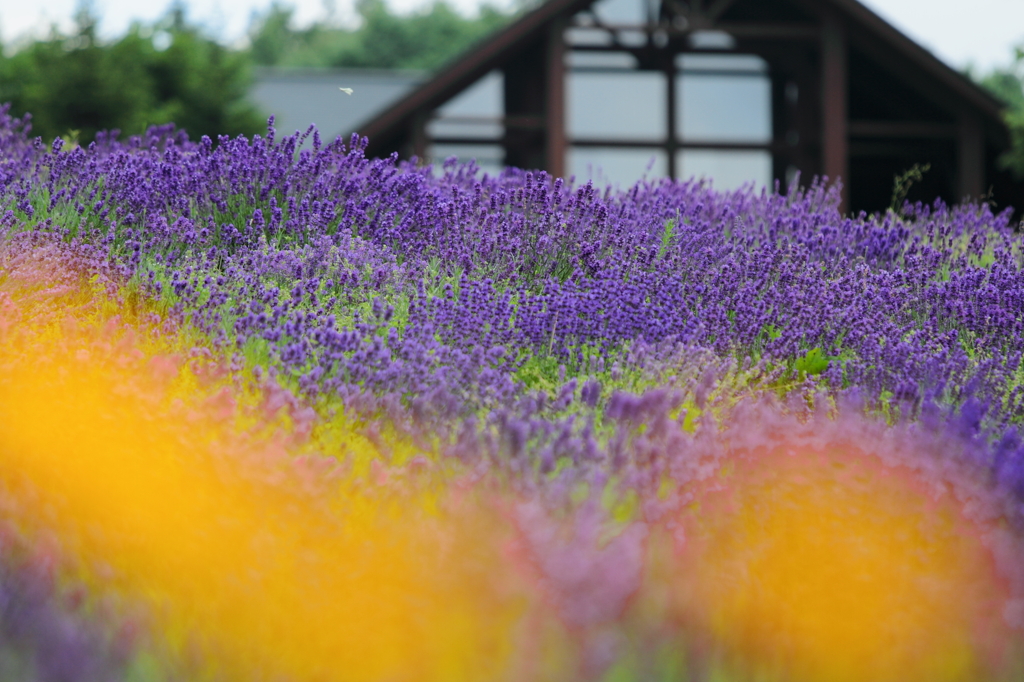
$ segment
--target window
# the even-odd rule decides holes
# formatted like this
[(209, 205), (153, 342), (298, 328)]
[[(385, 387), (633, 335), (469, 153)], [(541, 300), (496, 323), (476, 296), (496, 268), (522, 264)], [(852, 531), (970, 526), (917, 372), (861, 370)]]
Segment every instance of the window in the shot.
[(504, 130), (502, 119), (504, 111), (504, 78), (502, 72), (494, 71), (483, 78), (438, 109), (434, 120), (430, 121), (427, 126), (427, 134), (432, 138), (492, 138), (496, 140), (502, 137)]
[(597, 17), (599, 21), (607, 25), (628, 25), (637, 26), (647, 24), (649, 16), (648, 0), (599, 0), (592, 5), (592, 10)]
[(767, 65), (758, 57), (747, 55), (705, 55), (690, 54), (677, 56), (676, 107), (676, 131), (683, 142), (716, 142), (765, 144), (771, 141), (771, 82), (767, 73)]
[(568, 134), (571, 139), (639, 140), (657, 142), (664, 140), (667, 134), (666, 117), (666, 91), (664, 74), (658, 72), (624, 71), (586, 72), (574, 71), (567, 74), (567, 82)]
[(644, 177), (653, 179), (667, 176), (667, 154), (663, 149), (649, 148), (572, 147), (570, 151), (567, 167), (569, 175), (574, 175), (578, 185), (592, 180), (596, 186), (615, 185), (622, 189), (630, 187)]
[(682, 180), (695, 179), (708, 179), (717, 190), (734, 190), (745, 184), (753, 183), (756, 189), (765, 186), (772, 188), (772, 156), (768, 151), (752, 150), (686, 149), (677, 153), (677, 177)]

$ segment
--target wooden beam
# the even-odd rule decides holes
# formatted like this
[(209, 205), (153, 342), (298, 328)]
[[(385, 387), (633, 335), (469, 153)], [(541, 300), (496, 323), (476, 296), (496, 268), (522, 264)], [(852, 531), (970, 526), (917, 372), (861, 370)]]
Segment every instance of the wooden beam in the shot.
[(795, 138), (790, 138), (787, 142), (797, 142), (791, 149), (794, 153), (795, 165), (800, 171), (804, 183), (808, 184), (813, 177), (822, 175), (821, 132), (821, 112), (822, 87), (820, 65), (808, 54), (798, 55), (786, 50), (790, 68), (790, 81), (794, 87), (787, 92), (795, 125), (790, 128), (797, 133)]
[(545, 117), (547, 50), (547, 35), (542, 35), (504, 65), (504, 92), (505, 126), (503, 144), (505, 151), (505, 165), (537, 170), (546, 166)]
[(848, 206), (849, 192), (848, 127), (848, 105), (847, 101), (848, 85), (848, 47), (844, 29), (838, 18), (831, 14), (824, 16), (822, 31), (822, 158), (823, 173), (832, 181), (839, 179), (844, 183), (840, 211), (845, 212)]
[(565, 173), (566, 141), (565, 90), (565, 47), (564, 34), (566, 22), (563, 18), (553, 20), (548, 28), (546, 76), (545, 117), (546, 128), (545, 149), (545, 168), (552, 177), (563, 177)]
[(667, 145), (666, 151), (668, 155), (667, 164), (668, 177), (676, 179), (680, 169), (677, 168), (676, 152), (681, 131), (677, 130), (676, 122), (677, 116), (677, 88), (675, 58), (664, 61), (664, 68), (666, 91), (666, 107), (665, 111), (666, 119)]
[(466, 115), (442, 116), (435, 116), (430, 119), (434, 122), (453, 123), (475, 125), (496, 125), (523, 130), (544, 130), (544, 116), (536, 115), (479, 116)]
[(662, 0), (661, 7), (662, 19), (667, 15), (673, 19), (676, 17), (681, 17), (685, 19), (685, 24), (688, 25), (692, 24), (692, 12), (690, 6), (677, 0)]
[(714, 0), (710, 6), (704, 10), (703, 15), (710, 23), (714, 23), (731, 7), (735, 4), (736, 0)]
[[(734, 37), (740, 39), (795, 40), (819, 40), (822, 32), (818, 26), (804, 22), (766, 22), (760, 23), (730, 22), (716, 24), (713, 29), (728, 33)], [(686, 28), (666, 27), (656, 27), (670, 37), (687, 36), (697, 30), (691, 26)], [(605, 46), (595, 45), (574, 45), (573, 50), (618, 51), (633, 49), (610, 45)], [(609, 31), (634, 30), (641, 28), (634, 24), (602, 23), (600, 27)], [(715, 52), (722, 52), (716, 48)]]
[(544, 126), (544, 120), (543, 116), (525, 115), (513, 116), (505, 116), (502, 120), (503, 125), (507, 128), (512, 128), (522, 130), (543, 130)]
[(958, 165), (957, 180), (958, 199), (972, 198), (976, 199), (984, 194), (985, 186), (984, 134), (980, 120), (976, 116), (964, 115), (960, 120), (958, 133)]
[(637, 140), (590, 138), (573, 138), (569, 142), (572, 146), (585, 147), (633, 148), (646, 149), (666, 149), (669, 141), (661, 139)]
[[(674, 146), (677, 149), (688, 149), (734, 151), (781, 151), (785, 147), (784, 143), (773, 142), (765, 143), (751, 143), (708, 140), (710, 141), (684, 141), (676, 142)], [(573, 138), (570, 142), (571, 146), (586, 147), (605, 147), (614, 148), (657, 149), (668, 150), (670, 145), (668, 140), (637, 140), (590, 138)]]
[(486, 136), (444, 136), (442, 137), (436, 137), (432, 139), (433, 144), (456, 145), (464, 144), (467, 145), (494, 145), (500, 147), (504, 139)]
[[(921, 139), (882, 139), (856, 138), (851, 140), (849, 147), (850, 159), (883, 158), (891, 160), (896, 159), (902, 161), (907, 168), (914, 163), (950, 153), (952, 145), (947, 141), (941, 141)], [(951, 185), (948, 191), (955, 193), (956, 188)]]
[(954, 124), (920, 121), (851, 120), (848, 125), (849, 137), (854, 138), (887, 138), (938, 139), (953, 139), (957, 137), (960, 128)]
[(412, 152), (418, 159), (420, 164), (427, 163), (428, 147), (429, 143), (426, 128), (428, 117), (421, 112), (413, 116), (411, 124), (410, 138), (412, 143)]
[(727, 33), (738, 39), (798, 40), (821, 40), (821, 31), (819, 27), (805, 22), (766, 22), (762, 23), (720, 23), (715, 28)]

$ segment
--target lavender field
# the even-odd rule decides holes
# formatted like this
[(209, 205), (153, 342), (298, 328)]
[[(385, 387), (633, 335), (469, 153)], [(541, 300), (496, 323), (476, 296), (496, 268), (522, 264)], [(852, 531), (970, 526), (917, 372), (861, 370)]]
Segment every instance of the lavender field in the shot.
[(1024, 245), (1019, 227), (984, 204), (910, 206), (882, 215), (840, 216), (834, 185), (720, 193), (706, 183), (650, 180), (621, 192), (509, 168), (496, 178), (452, 161), (441, 169), (364, 156), (359, 138), (324, 143), (316, 133), (194, 140), (168, 126), (122, 141), (109, 134), (86, 148), (32, 139), (29, 123), (0, 111), (0, 679), (79, 680), (252, 679), (295, 680), (772, 680), (801, 682), (1013, 680), (1024, 674)]

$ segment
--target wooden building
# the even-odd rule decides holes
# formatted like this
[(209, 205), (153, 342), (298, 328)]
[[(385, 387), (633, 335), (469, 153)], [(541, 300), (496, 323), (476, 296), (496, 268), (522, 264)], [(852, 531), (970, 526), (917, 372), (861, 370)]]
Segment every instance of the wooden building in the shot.
[[(999, 167), (997, 157), (1010, 144), (999, 101), (854, 0), (549, 0), (440, 70), (439, 72), (357, 129), (369, 138), (370, 154), (433, 157), (464, 151), (491, 157), (491, 163), (543, 169), (558, 177), (577, 171), (588, 158), (635, 165), (644, 158), (649, 174), (683, 178), (732, 169), (785, 185), (798, 171), (804, 180), (820, 175), (843, 178), (846, 209), (874, 211), (889, 206), (894, 177), (918, 163), (931, 165), (911, 196), (925, 200), (939, 196), (951, 203), (966, 197), (988, 197), (1000, 204), (1024, 205), (1021, 185)], [(486, 91), (493, 93), (489, 105), (479, 108), (459, 105)]]

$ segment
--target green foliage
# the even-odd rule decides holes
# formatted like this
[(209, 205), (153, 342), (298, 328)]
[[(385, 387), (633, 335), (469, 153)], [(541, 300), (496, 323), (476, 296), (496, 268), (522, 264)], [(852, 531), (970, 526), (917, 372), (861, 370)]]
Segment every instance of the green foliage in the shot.
[(14, 114), (33, 113), (33, 133), (48, 141), (65, 134), (89, 143), (101, 129), (118, 129), (127, 135), (141, 133), (150, 125), (174, 122), (194, 137), (259, 133), (266, 120), (244, 100), (250, 80), (248, 62), (244, 54), (230, 51), (187, 23), (179, 6), (154, 26), (133, 25), (128, 33), (113, 43), (103, 44), (96, 37), (97, 20), (86, 4), (77, 13), (75, 34), (68, 37), (54, 30), (46, 40), (35, 41), (9, 56), (0, 58), (0, 102), (11, 101)]
[(189, 132), (193, 139), (204, 134), (214, 137), (218, 135), (256, 134), (264, 129), (266, 118), (245, 100), (250, 81), (249, 64), (244, 55), (229, 50), (184, 22), (179, 11), (175, 11), (173, 23), (169, 30), (171, 41), (166, 50), (151, 53), (146, 65), (155, 91), (156, 107), (152, 115), (158, 122), (172, 121)]
[(250, 26), (249, 33), (250, 44), (249, 57), (255, 65), (266, 66), (324, 68), (332, 66), (337, 54), (350, 48), (358, 43), (357, 32), (332, 27), (323, 23), (316, 23), (305, 29), (292, 28), (295, 7), (274, 1), (263, 15), (256, 15)]
[(1011, 148), (1000, 157), (1000, 163), (1006, 168), (1010, 169), (1018, 179), (1024, 178), (1024, 105), (1006, 111), (1005, 116), (1011, 135)]
[(1013, 63), (1007, 68), (997, 69), (980, 79), (979, 83), (1008, 105), (1004, 115), (1011, 134), (1011, 148), (1001, 156), (1000, 162), (1003, 167), (1011, 170), (1018, 179), (1024, 178), (1024, 45), (1016, 47)]
[(890, 208), (895, 213), (902, 214), (903, 207), (910, 189), (914, 184), (923, 180), (924, 174), (930, 170), (931, 166), (929, 163), (923, 164), (915, 163), (912, 167), (894, 178), (894, 182)]
[(996, 70), (982, 79), (981, 84), (993, 94), (1008, 105), (1017, 108), (1024, 106), (1024, 89), (1019, 75), (1012, 70)]
[(509, 22), (512, 16), (488, 5), (482, 6), (477, 17), (465, 18), (443, 0), (439, 0), (424, 10), (410, 15), (399, 15), (392, 12), (383, 0), (359, 0), (357, 8), (361, 21), (358, 29), (346, 29), (318, 23), (304, 29), (291, 28), (294, 8), (278, 2), (273, 3), (265, 14), (257, 18), (250, 29), (251, 57), (258, 65), (319, 68), (328, 67), (412, 69), (434, 70)]
[(668, 253), (673, 241), (675, 235), (678, 218), (666, 220), (661, 236), (658, 255), (658, 260), (665, 258)]
[(405, 16), (392, 13), (383, 0), (360, 0), (357, 8), (362, 21), (358, 29), (343, 29), (324, 21), (301, 30), (292, 28), (293, 8), (277, 2), (254, 21), (250, 32), (251, 48), (242, 52), (223, 46), (186, 21), (182, 5), (173, 5), (165, 17), (152, 25), (135, 24), (118, 40), (105, 43), (97, 38), (97, 19), (87, 2), (79, 7), (73, 35), (64, 35), (54, 28), (47, 39), (35, 41), (0, 59), (0, 102), (12, 102), (12, 114), (33, 113), (33, 132), (48, 142), (59, 136), (88, 144), (100, 130), (117, 129), (125, 135), (139, 134), (151, 125), (173, 122), (194, 137), (261, 133), (267, 119), (246, 102), (252, 64), (282, 66), (435, 69), (508, 22), (513, 15), (485, 5), (476, 17), (465, 18), (442, 0), (420, 12)]
[(829, 367), (830, 359), (820, 348), (815, 347), (808, 351), (805, 356), (796, 360), (794, 364), (794, 369), (802, 376), (806, 375), (811, 376), (817, 375), (825, 371)]

